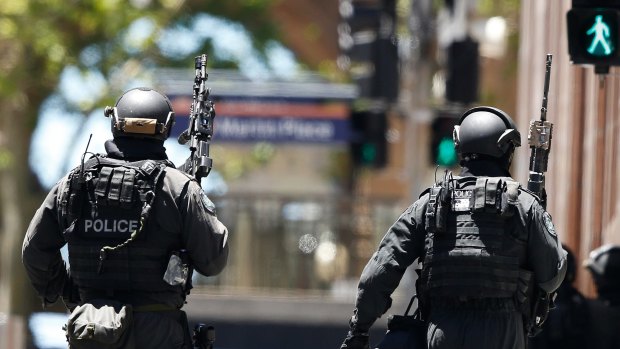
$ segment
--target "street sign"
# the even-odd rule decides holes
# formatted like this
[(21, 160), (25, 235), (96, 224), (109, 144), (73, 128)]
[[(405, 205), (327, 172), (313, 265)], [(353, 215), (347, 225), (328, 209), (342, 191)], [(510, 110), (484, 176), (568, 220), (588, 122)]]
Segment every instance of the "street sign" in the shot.
[[(349, 114), (350, 109), (348, 100), (296, 98), (253, 97), (248, 98), (224, 96), (222, 97), (213, 97), (216, 111), (216, 117), (214, 121), (214, 140), (218, 142), (257, 142), (264, 141), (268, 142), (305, 143), (347, 143), (350, 137)], [(188, 117), (184, 111), (189, 110), (190, 96), (183, 96), (169, 95), (174, 109), (177, 113), (176, 121), (170, 136), (175, 137), (187, 127)]]

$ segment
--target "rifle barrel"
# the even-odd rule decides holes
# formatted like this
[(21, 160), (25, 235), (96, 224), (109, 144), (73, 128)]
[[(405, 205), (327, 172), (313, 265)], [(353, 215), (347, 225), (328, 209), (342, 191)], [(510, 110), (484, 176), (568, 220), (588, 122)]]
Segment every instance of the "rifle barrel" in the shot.
[(546, 67), (544, 87), (543, 98), (541, 110), (541, 119), (542, 121), (546, 121), (547, 106), (548, 97), (548, 93), (550, 81), (550, 77), (552, 60), (552, 54), (547, 54), (546, 59)]

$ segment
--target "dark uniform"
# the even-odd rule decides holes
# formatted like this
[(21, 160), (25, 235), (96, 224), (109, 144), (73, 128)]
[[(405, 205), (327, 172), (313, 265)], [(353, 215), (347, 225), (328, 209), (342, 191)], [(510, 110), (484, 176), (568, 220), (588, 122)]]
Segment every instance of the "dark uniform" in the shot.
[(597, 292), (597, 298), (589, 301), (589, 310), (591, 318), (590, 330), (588, 338), (589, 347), (605, 349), (620, 348), (620, 245), (604, 245), (592, 251), (585, 265), (590, 272), (593, 278)]
[(555, 299), (555, 307), (550, 311), (541, 333), (534, 337), (529, 338), (530, 342), (529, 349), (578, 349), (587, 348), (591, 342), (589, 339), (592, 321), (588, 304), (588, 300), (573, 285), (577, 271), (575, 258), (572, 252), (565, 245), (564, 248), (567, 252), (567, 270), (565, 278), (557, 292), (557, 296)]
[[(219, 274), (226, 264), (228, 255), (227, 229), (216, 217), (213, 205), (195, 180), (175, 168), (167, 159), (163, 142), (169, 135), (174, 119), (174, 114), (167, 98), (158, 92), (150, 89), (132, 89), (120, 97), (113, 111), (112, 129), (115, 138), (105, 143), (107, 155), (95, 155), (72, 171), (55, 185), (33, 217), (23, 244), (23, 261), (33, 285), (46, 304), (54, 303), (60, 296), (70, 308), (100, 299), (106, 299), (132, 305), (134, 310), (132, 331), (136, 348), (189, 348), (190, 342), (185, 314), (181, 311), (191, 280), (164, 281), (164, 275), (172, 255), (178, 256), (188, 266), (207, 276)], [(59, 250), (68, 243), (70, 268), (66, 269)]]
[(368, 330), (375, 321), (391, 307), (391, 296), (408, 266), (418, 259), (424, 262), (418, 289), (423, 299), (423, 313), (428, 321), (427, 340), (428, 348), (524, 348), (526, 333), (523, 320), (527, 307), (526, 295), (531, 295), (534, 283), (548, 293), (556, 290), (565, 276), (565, 253), (562, 249), (550, 218), (535, 196), (520, 187), (518, 183), (511, 179), (508, 171), (514, 147), (520, 146), (520, 136), (510, 118), (497, 108), (477, 107), (466, 112), (455, 129), (455, 144), (462, 158), (462, 170), (459, 176), (448, 175), (437, 185), (424, 192), (418, 200), (405, 211), (388, 231), (361, 275), (355, 310), (350, 323), (351, 329), (341, 348), (368, 348)]

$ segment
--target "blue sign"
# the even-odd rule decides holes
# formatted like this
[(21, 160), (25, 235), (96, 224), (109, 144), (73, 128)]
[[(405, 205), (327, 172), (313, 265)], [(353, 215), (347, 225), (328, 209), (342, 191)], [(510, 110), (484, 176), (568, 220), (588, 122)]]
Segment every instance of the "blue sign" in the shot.
[[(270, 99), (254, 99), (223, 99), (214, 101), (216, 113), (214, 124), (214, 141), (231, 142), (257, 142), (261, 141), (274, 142), (319, 143), (337, 143), (348, 142), (350, 138), (349, 106), (346, 101), (330, 100)], [(186, 96), (170, 96), (176, 115), (176, 122), (171, 135), (176, 138), (181, 132), (187, 129), (189, 120), (188, 113), (191, 100)]]
[(222, 116), (224, 117), (216, 117), (215, 124), (214, 140), (219, 141), (237, 141), (241, 142), (252, 141), (291, 142), (327, 143), (332, 142), (345, 142), (349, 137), (349, 124), (347, 120), (304, 119), (296, 118), (258, 118), (236, 117)]

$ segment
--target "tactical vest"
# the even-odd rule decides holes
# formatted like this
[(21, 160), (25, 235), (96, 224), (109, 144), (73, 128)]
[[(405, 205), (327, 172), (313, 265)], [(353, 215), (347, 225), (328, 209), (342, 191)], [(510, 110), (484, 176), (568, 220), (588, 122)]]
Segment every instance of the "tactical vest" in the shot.
[(432, 298), (439, 297), (460, 299), (507, 298), (515, 296), (518, 290), (520, 267), (520, 256), (525, 256), (527, 232), (525, 222), (522, 218), (529, 208), (519, 202), (520, 184), (509, 178), (491, 177), (457, 177), (444, 181), (430, 189), (429, 200), (426, 210), (426, 241), (421, 283), (424, 292)]
[(166, 166), (172, 166), (171, 162), (148, 160), (130, 162), (108, 158), (98, 155), (89, 160), (82, 166), (71, 171), (59, 197), (59, 221), (66, 224), (64, 235), (68, 245), (70, 269), (73, 280), (79, 287), (110, 291), (164, 291), (177, 290), (178, 286), (170, 286), (162, 280), (170, 253), (169, 248), (153, 236), (153, 224), (149, 224), (148, 217), (157, 191), (161, 189), (161, 181)]

